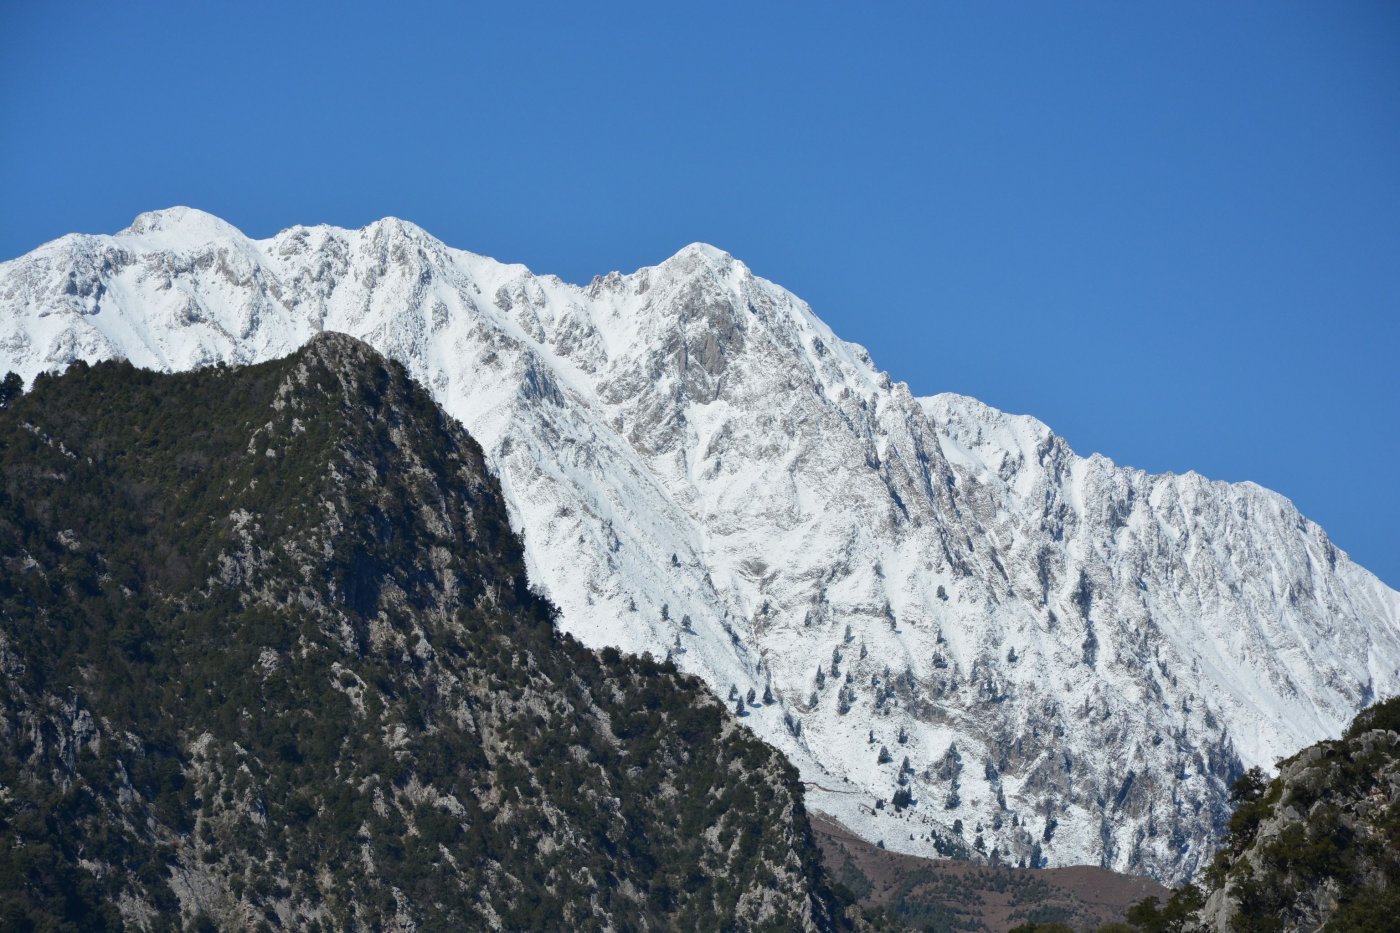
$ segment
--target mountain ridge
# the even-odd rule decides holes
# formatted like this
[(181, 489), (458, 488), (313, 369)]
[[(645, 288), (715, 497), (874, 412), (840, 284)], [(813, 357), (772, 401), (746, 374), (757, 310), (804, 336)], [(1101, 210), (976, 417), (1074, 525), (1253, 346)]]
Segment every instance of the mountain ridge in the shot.
[[(1228, 785), (1245, 766), (1271, 762), (1339, 729), (1371, 698), (1400, 690), (1400, 596), (1353, 563), (1283, 497), (1251, 484), (1222, 484), (1191, 474), (1156, 476), (1076, 454), (1045, 425), (948, 394), (921, 399), (877, 369), (864, 349), (841, 340), (801, 301), (720, 250), (693, 243), (659, 265), (575, 285), (448, 247), (412, 225), (384, 220), (359, 230), (294, 227), (267, 239), (209, 238), (203, 215), (179, 214), (200, 233), (171, 245), (168, 231), (58, 240), (0, 267), (0, 365), (26, 376), (76, 360), (119, 356), (167, 370), (288, 354), (320, 329), (350, 332), (404, 363), (485, 446), (526, 546), (530, 581), (562, 606), (562, 626), (588, 643), (673, 657), (722, 695), (772, 692), (774, 704), (746, 704), (747, 721), (824, 788), (811, 802), (870, 839), (916, 854), (961, 850), (1016, 862), (1093, 862), (1179, 881), (1207, 859), (1228, 812)], [(897, 813), (875, 802), (911, 787), (918, 803)]]
[(697, 680), (653, 661), (590, 651), (553, 628), (553, 609), (526, 587), (523, 554), (479, 445), (396, 365), (353, 337), (322, 333), (290, 357), (254, 366), (160, 375), (120, 362), (80, 364), (0, 406), (0, 733), (0, 878), (0, 914), (6, 929), (462, 929), (837, 929), (849, 925), (825, 884), (793, 767), (737, 723)]

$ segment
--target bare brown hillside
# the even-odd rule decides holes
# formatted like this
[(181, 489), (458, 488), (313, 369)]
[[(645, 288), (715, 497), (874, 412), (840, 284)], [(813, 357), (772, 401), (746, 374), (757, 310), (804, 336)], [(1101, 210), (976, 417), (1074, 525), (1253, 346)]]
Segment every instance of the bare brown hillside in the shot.
[(958, 931), (964, 930), (1000, 933), (1028, 921), (1065, 923), (1079, 930), (1092, 930), (1105, 923), (1123, 920), (1129, 906), (1151, 895), (1164, 899), (1171, 892), (1151, 879), (1123, 875), (1090, 865), (1037, 870), (985, 865), (955, 860), (927, 859), (889, 851), (860, 839), (833, 820), (813, 814), (812, 824), (830, 876), (852, 892), (862, 908), (883, 908), (893, 920), (912, 930)]

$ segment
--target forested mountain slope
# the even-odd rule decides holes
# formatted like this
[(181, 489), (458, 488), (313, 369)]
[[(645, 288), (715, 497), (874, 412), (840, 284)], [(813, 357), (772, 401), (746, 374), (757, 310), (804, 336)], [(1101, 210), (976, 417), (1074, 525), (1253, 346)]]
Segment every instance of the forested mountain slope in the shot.
[(699, 681), (663, 663), (590, 650), (555, 630), (553, 607), (527, 589), (523, 553), (481, 449), (403, 370), (352, 338), (327, 333), (286, 360), (166, 376), (114, 361), (44, 379), (0, 410), (0, 925), (9, 930), (75, 928), (518, 929), (831, 929), (841, 925), (822, 878), (795, 770), (775, 751), (744, 730)]

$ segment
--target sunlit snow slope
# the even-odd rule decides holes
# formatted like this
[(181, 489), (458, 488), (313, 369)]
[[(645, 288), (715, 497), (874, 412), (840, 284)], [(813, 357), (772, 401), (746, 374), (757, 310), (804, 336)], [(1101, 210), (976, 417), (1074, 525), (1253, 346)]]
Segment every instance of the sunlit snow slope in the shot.
[[(800, 300), (712, 246), (692, 245), (660, 265), (578, 286), (446, 246), (413, 225), (389, 218), (359, 230), (296, 227), (258, 242), (206, 213), (180, 208), (143, 215), (117, 236), (66, 236), (0, 267), (0, 366), (29, 378), (75, 361), (120, 357), (163, 370), (284, 356), (321, 329), (349, 332), (403, 362), (486, 448), (526, 543), (532, 580), (563, 608), (563, 626), (588, 643), (673, 656), (723, 694), (756, 692), (745, 722), (791, 755), (811, 783), (810, 803), (893, 849), (921, 853), (964, 851), (1014, 862), (1093, 863), (1179, 881), (1209, 856), (1232, 774), (1336, 733), (1371, 699), (1400, 692), (1400, 596), (1350, 560), (1284, 498), (1252, 484), (1214, 483), (1194, 474), (1154, 476), (1074, 453), (1042, 423), (951, 394), (920, 399), (876, 369), (864, 349), (840, 340)], [(888, 803), (902, 783), (915, 801), (901, 812)]]

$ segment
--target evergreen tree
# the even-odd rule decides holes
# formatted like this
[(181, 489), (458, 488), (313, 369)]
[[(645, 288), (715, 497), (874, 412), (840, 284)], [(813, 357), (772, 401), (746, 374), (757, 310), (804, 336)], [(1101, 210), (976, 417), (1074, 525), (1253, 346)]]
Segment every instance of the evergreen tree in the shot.
[(6, 407), (23, 393), (24, 386), (22, 378), (14, 372), (8, 372), (0, 383), (0, 408)]

